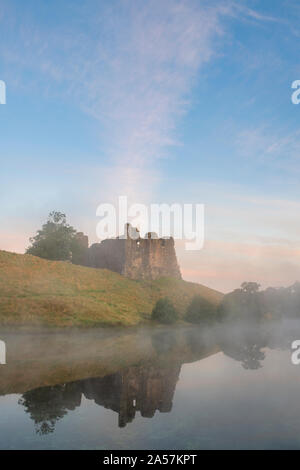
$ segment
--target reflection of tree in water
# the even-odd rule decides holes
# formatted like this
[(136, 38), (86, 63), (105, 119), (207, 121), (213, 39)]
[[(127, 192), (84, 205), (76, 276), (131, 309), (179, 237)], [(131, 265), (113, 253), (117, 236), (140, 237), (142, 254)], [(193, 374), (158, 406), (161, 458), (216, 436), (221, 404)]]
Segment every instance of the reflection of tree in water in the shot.
[(265, 353), (262, 351), (260, 346), (256, 344), (248, 344), (238, 349), (233, 353), (229, 354), (232, 358), (242, 363), (243, 369), (253, 370), (258, 369), (262, 367), (261, 361), (265, 360)]
[(133, 366), (116, 373), (104, 377), (87, 379), (67, 384), (41, 388), (26, 392), (19, 401), (34, 422), (36, 431), (39, 435), (44, 435), (54, 432), (56, 424), (70, 411), (81, 405), (81, 398), (83, 397), (117, 413), (119, 417), (119, 426), (123, 427), (134, 420), (138, 411), (142, 417), (152, 418), (158, 410), (162, 413), (171, 411), (173, 398), (181, 367), (181, 361), (177, 349), (190, 352), (194, 361), (206, 356), (218, 345), (218, 350), (222, 350), (224, 354), (241, 363), (246, 370), (254, 370), (262, 367), (262, 362), (265, 358), (265, 354), (262, 349), (268, 344), (267, 336), (261, 331), (261, 325), (247, 325), (243, 323), (237, 326), (232, 324), (218, 328), (213, 331), (209, 329), (194, 329), (182, 330), (180, 342), (173, 331), (157, 332), (152, 336), (152, 343), (158, 355), (163, 358), (168, 356), (168, 361), (157, 364), (148, 363), (144, 366)]
[(262, 362), (265, 358), (265, 353), (262, 349), (267, 345), (266, 339), (258, 328), (244, 324), (229, 333), (223, 337), (223, 341), (221, 341), (221, 347), (224, 354), (239, 362), (241, 362), (244, 369), (251, 370), (262, 368)]
[(35, 423), (36, 434), (45, 435), (54, 432), (56, 423), (67, 414), (68, 410), (72, 410), (81, 404), (81, 393), (75, 383), (53, 386), (49, 387), (45, 387), (26, 392), (18, 402), (25, 407), (25, 411), (29, 414), (31, 418)]
[(156, 412), (167, 413), (171, 411), (173, 397), (182, 364), (177, 363), (163, 367), (149, 365), (145, 367), (134, 366), (114, 374), (99, 378), (87, 379), (67, 384), (41, 388), (24, 393), (19, 402), (25, 409), (35, 424), (36, 433), (42, 435), (54, 432), (56, 423), (60, 420), (70, 411), (81, 405), (81, 396), (93, 401), (98, 405), (114, 411), (119, 414), (119, 427), (124, 427), (135, 418), (137, 411), (144, 417), (152, 418)]

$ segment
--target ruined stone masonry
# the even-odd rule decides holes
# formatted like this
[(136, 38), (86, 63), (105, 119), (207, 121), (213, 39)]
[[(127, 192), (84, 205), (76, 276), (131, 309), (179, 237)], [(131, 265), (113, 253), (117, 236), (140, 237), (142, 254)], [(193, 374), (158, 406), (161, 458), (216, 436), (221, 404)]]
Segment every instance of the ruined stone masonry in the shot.
[(123, 428), (134, 420), (138, 412), (145, 418), (153, 418), (157, 410), (161, 413), (168, 413), (172, 411), (174, 393), (179, 378), (181, 367), (179, 362), (166, 367), (154, 366), (134, 366), (113, 374), (98, 378), (91, 378), (48, 387), (43, 387), (25, 392), (20, 402), (35, 423), (37, 433), (42, 434), (48, 434), (54, 432), (56, 423), (71, 411), (81, 406), (83, 397), (88, 400), (93, 400), (98, 405), (118, 413), (118, 427)]
[(173, 237), (167, 238), (158, 238), (155, 233), (148, 233), (145, 238), (141, 237), (137, 229), (133, 228), (130, 224), (126, 224), (125, 229), (125, 235), (114, 239), (108, 239), (89, 247), (88, 242), (88, 238), (82, 233), (78, 233), (77, 237), (83, 249), (80, 253), (73, 255), (73, 263), (91, 267), (111, 270), (132, 279), (139, 279), (152, 280), (164, 277), (169, 277), (181, 279), (180, 269), (177, 260), (174, 241)]

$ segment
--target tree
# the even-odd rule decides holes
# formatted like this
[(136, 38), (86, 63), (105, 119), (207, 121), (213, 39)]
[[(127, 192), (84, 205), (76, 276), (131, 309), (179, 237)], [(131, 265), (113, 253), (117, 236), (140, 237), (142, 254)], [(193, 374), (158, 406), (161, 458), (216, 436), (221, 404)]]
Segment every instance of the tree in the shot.
[(163, 324), (170, 324), (175, 323), (178, 318), (178, 314), (177, 311), (171, 301), (166, 297), (167, 298), (162, 298), (158, 300), (155, 306), (152, 311), (152, 320), (157, 321)]
[(299, 317), (300, 313), (300, 283), (296, 281), (292, 286), (284, 288), (285, 287), (273, 288), (270, 287), (263, 292), (264, 300), (266, 307), (267, 312), (274, 318), (293, 317)]
[(258, 283), (252, 282), (243, 282), (240, 289), (237, 289), (230, 293), (225, 295), (219, 308), (219, 315), (224, 319), (229, 318), (233, 318), (250, 321), (259, 321), (263, 318), (265, 311), (265, 307), (262, 292), (259, 292), (260, 286)]
[(241, 284), (241, 288), (242, 292), (246, 293), (253, 294), (258, 292), (261, 286), (258, 283), (254, 282), (244, 282)]
[(51, 260), (71, 261), (72, 257), (72, 251), (78, 246), (75, 238), (76, 230), (66, 222), (66, 215), (60, 212), (53, 211), (49, 214), (47, 222), (42, 227), (42, 229), (37, 232), (36, 236), (30, 239), (31, 245), (27, 250), (26, 253), (46, 259)]
[(215, 306), (201, 296), (195, 296), (192, 300), (190, 304), (187, 309), (185, 320), (190, 323), (212, 323), (216, 318), (217, 310)]
[(25, 392), (17, 403), (25, 407), (25, 412), (29, 414), (30, 418), (34, 421), (36, 433), (42, 435), (53, 433), (55, 430), (56, 423), (67, 415), (68, 410), (73, 410), (81, 404), (82, 384), (79, 380), (79, 382), (68, 383), (64, 385), (58, 385), (46, 387), (43, 387)]

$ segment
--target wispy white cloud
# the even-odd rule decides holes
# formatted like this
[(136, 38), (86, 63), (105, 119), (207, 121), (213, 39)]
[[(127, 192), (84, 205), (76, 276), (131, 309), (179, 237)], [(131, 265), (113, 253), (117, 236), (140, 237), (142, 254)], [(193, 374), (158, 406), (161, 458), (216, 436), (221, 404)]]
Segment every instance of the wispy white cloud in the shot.
[(125, 17), (119, 17), (115, 9), (108, 12), (108, 20), (110, 40), (107, 48), (99, 41), (94, 57), (85, 63), (87, 69), (83, 80), (86, 96), (82, 97), (84, 107), (103, 123), (105, 129), (107, 146), (116, 171), (114, 180), (119, 192), (131, 195), (136, 201), (144, 197), (144, 184), (158, 159), (164, 157), (166, 148), (177, 143), (174, 130), (179, 118), (189, 107), (189, 95), (198, 71), (215, 53), (214, 39), (223, 32), (219, 20), (220, 10), (216, 8), (203, 8), (199, 2), (180, 0), (166, 0), (162, 3), (155, 0), (144, 2), (122, 2), (126, 7)]
[[(219, 38), (224, 34), (222, 20), (227, 17), (253, 18), (258, 21), (269, 21), (274, 20), (236, 2), (211, 2), (191, 0), (134, 0), (116, 0), (106, 4), (101, 1), (101, 8), (95, 8), (95, 3), (87, 2), (76, 14), (82, 17), (81, 22), (76, 22), (76, 31), (71, 24), (62, 30), (58, 27), (43, 31), (39, 25), (24, 18), (16, 33), (18, 38), (11, 41), (10, 47), (1, 48), (2, 56), (6, 62), (41, 73), (43, 80), (47, 77), (47, 87), (56, 93), (54, 82), (62, 87), (64, 96), (69, 96), (78, 101), (83, 109), (100, 121), (99, 131), (115, 169), (114, 187), (118, 187), (118, 193), (135, 192), (135, 199), (144, 199), (144, 182), (155, 168), (155, 160), (165, 156), (167, 147), (178, 144), (174, 131), (179, 119), (189, 108), (190, 92), (201, 68), (219, 52)], [(37, 85), (37, 74), (34, 78)]]
[[(271, 23), (279, 20), (246, 7), (246, 2), (206, 2), (198, 0), (113, 0), (109, 2), (99, 2), (101, 9), (96, 8), (97, 2), (84, 2), (78, 13), (80, 20), (65, 27), (53, 26), (44, 29), (32, 19), (22, 18), (21, 25), (13, 24), (14, 37), (0, 45), (0, 53), (4, 63), (11, 68), (13, 76), (18, 68), (29, 72), (31, 85), (36, 89), (74, 101), (97, 120), (100, 137), (110, 161), (110, 168), (104, 168), (99, 155), (99, 169), (93, 167), (84, 172), (80, 165), (75, 180), (84, 196), (89, 197), (93, 210), (102, 199), (126, 193), (132, 200), (142, 202), (155, 192), (154, 187), (160, 180), (158, 160), (165, 157), (169, 146), (177, 145), (176, 128), (179, 120), (189, 108), (192, 89), (202, 68), (220, 53), (225, 32), (224, 19), (231, 18), (259, 23)], [(179, 255), (186, 278), (223, 289), (232, 288), (245, 279), (262, 280), (271, 283), (293, 281), (299, 271), (297, 267), (298, 245), (290, 247), (285, 240), (298, 237), (299, 227), (295, 214), (299, 207), (294, 201), (278, 204), (264, 201), (242, 200), (245, 192), (233, 195), (231, 201), (224, 201), (229, 193), (228, 188), (221, 188), (218, 194), (213, 187), (214, 201), (200, 201), (208, 204), (208, 245), (197, 255), (183, 252), (179, 245)], [(243, 156), (281, 162), (287, 155), (291, 166), (299, 155), (298, 133), (279, 136), (265, 128), (241, 131), (235, 143)], [(4, 247), (22, 246), (21, 238), (15, 241), (10, 231), (5, 236)], [(32, 230), (26, 227), (23, 237), (25, 242)], [(19, 87), (27, 76), (20, 73)], [(186, 192), (177, 199), (188, 200)], [(283, 255), (287, 266), (278, 259)], [(77, 225), (85, 230), (81, 220)], [(65, 194), (58, 194), (61, 201)], [(201, 185), (197, 181), (197, 192)]]
[(177, 253), (184, 278), (194, 282), (198, 282), (223, 291), (229, 291), (239, 286), (243, 281), (248, 280), (260, 282), (264, 287), (272, 285), (276, 286), (292, 284), (296, 279), (300, 279), (300, 244), (299, 240), (300, 222), (297, 216), (300, 209), (300, 202), (295, 198), (279, 198), (268, 196), (262, 192), (236, 185), (224, 184), (211, 184), (198, 180), (190, 183), (176, 192), (178, 198), (183, 192), (190, 201), (205, 203), (205, 239), (204, 248), (199, 251), (189, 252), (185, 250), (183, 242), (177, 241)]
[(238, 153), (243, 157), (248, 159), (252, 162), (258, 163), (264, 167), (282, 172), (287, 175), (292, 176), (299, 175), (300, 167), (300, 143), (299, 139), (300, 133), (300, 128), (288, 133), (283, 129), (273, 129), (269, 126), (262, 126), (256, 128), (246, 129), (238, 133), (235, 143)]
[(240, 132), (237, 137), (235, 143), (238, 151), (241, 156), (251, 159), (253, 161), (260, 162), (266, 165), (275, 168), (280, 169), (286, 173), (299, 173), (300, 169), (300, 129), (287, 133), (283, 130), (276, 131), (268, 126), (248, 129), (246, 129)]
[(233, 16), (237, 16), (241, 17), (241, 16), (247, 19), (251, 19), (254, 20), (258, 22), (283, 22), (283, 19), (277, 17), (264, 14), (257, 11), (247, 6), (246, 2), (242, 3), (243, 2), (238, 2), (232, 1), (234, 2), (229, 2), (230, 11)]

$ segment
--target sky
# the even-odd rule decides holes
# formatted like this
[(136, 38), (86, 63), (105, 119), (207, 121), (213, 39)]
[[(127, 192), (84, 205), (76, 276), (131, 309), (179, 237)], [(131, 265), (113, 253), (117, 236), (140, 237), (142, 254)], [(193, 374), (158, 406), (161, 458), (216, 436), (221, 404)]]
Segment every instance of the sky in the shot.
[(183, 240), (175, 243), (184, 279), (204, 284), (224, 292), (237, 288), (244, 281), (256, 281), (265, 286), (289, 285), (300, 278), (299, 208), (300, 105), (291, 104), (292, 81), (300, 79), (299, 47), (300, 29), (300, 5), (298, 0), (209, 0), (51, 0), (0, 0), (0, 80), (5, 81), (7, 90), (6, 105), (0, 105), (0, 249), (24, 253), (30, 238), (46, 220), (49, 212), (56, 209), (67, 214), (69, 224), (89, 235), (91, 243), (96, 241), (97, 209), (100, 203), (116, 202), (118, 196), (128, 195), (129, 201), (140, 203), (205, 203), (205, 243), (201, 251), (186, 252)]

